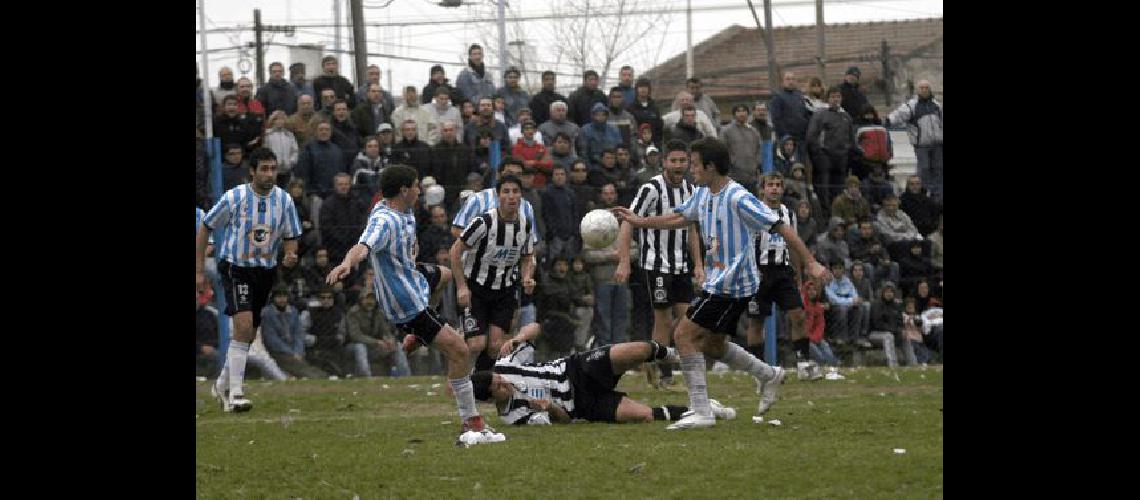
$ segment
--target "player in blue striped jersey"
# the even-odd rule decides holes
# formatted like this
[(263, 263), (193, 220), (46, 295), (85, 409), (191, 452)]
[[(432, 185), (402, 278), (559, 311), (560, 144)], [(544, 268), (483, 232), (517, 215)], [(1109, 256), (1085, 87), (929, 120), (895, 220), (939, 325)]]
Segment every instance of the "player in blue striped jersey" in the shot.
[(467, 346), (462, 337), (442, 319), (436, 310), (429, 305), (429, 285), (423, 274), (417, 270), (414, 258), (416, 238), (415, 204), (420, 193), (420, 183), (415, 168), (394, 164), (383, 171), (380, 181), (384, 203), (378, 203), (371, 211), (366, 226), (357, 243), (347, 253), (343, 262), (330, 271), (326, 281), (331, 285), (347, 276), (361, 261), (368, 257), (374, 271), (374, 288), (380, 304), (391, 323), (406, 332), (405, 349), (418, 340), (439, 350), (448, 359), (447, 375), (458, 405), (463, 433), (476, 432), (480, 442), (497, 442), (506, 438), (484, 424), (475, 403), (470, 377)]
[(749, 372), (763, 384), (759, 413), (764, 413), (776, 399), (778, 388), (785, 374), (781, 368), (767, 365), (727, 338), (734, 333), (739, 317), (758, 288), (760, 278), (756, 265), (753, 243), (756, 233), (763, 231), (780, 234), (804, 263), (809, 274), (824, 280), (828, 270), (816, 261), (794, 229), (782, 223), (778, 216), (745, 188), (727, 176), (731, 166), (727, 147), (716, 138), (703, 138), (690, 145), (690, 173), (697, 187), (692, 197), (670, 214), (645, 218), (624, 207), (611, 209), (620, 220), (628, 220), (632, 226), (665, 229), (679, 228), (694, 220), (700, 222), (700, 235), (707, 250), (705, 257), (706, 279), (699, 297), (694, 300), (684, 318), (677, 325), (674, 336), (694, 413), (667, 427), (671, 429), (715, 426), (715, 419), (708, 400), (704, 353), (721, 360), (732, 368)]
[(242, 385), (249, 348), (260, 322), (261, 311), (267, 303), (276, 274), (278, 255), (284, 247), (283, 265), (291, 267), (297, 264), (297, 240), (302, 232), (294, 204), (287, 192), (276, 186), (277, 160), (273, 151), (259, 147), (250, 156), (250, 182), (233, 188), (226, 192), (201, 221), (201, 227), (207, 231), (199, 231), (196, 237), (196, 286), (199, 294), (207, 287), (204, 264), (209, 232), (225, 227), (225, 238), (216, 248), (216, 256), (226, 298), (225, 313), (233, 318), (233, 338), (228, 347), (225, 363), (214, 392), (222, 401), (223, 411), (247, 412), (253, 405), (244, 395)]

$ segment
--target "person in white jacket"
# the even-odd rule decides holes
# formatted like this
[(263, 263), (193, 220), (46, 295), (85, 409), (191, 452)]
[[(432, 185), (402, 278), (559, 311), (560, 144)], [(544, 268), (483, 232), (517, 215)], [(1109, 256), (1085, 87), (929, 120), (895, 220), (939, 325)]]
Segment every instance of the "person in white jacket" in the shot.
[(287, 188), (292, 176), (292, 171), (298, 160), (299, 148), (294, 133), (285, 127), (288, 118), (284, 111), (278, 110), (272, 113), (268, 122), (269, 126), (265, 132), (264, 145), (275, 153), (278, 160), (278, 170), (276, 184), (283, 189)]
[(890, 113), (887, 124), (905, 125), (918, 162), (917, 171), (923, 185), (930, 190), (932, 198), (941, 201), (943, 194), (943, 117), (942, 104), (933, 97), (931, 81), (921, 79), (917, 84), (917, 95), (911, 98)]
[(434, 145), (440, 137), (434, 117), (427, 107), (420, 104), (417, 89), (413, 86), (406, 86), (404, 90), (405, 103), (394, 110), (392, 114), (392, 123), (397, 125), (402, 124), (407, 120), (414, 120), (417, 125), (417, 132), (416, 137), (430, 145)]
[[(670, 129), (680, 121), (682, 108), (686, 105), (694, 105), (692, 94), (687, 91), (679, 91), (672, 105), (672, 112), (665, 114), (662, 118), (665, 129)], [(708, 116), (701, 110), (697, 108), (697, 128), (707, 137), (718, 138), (717, 130)]]

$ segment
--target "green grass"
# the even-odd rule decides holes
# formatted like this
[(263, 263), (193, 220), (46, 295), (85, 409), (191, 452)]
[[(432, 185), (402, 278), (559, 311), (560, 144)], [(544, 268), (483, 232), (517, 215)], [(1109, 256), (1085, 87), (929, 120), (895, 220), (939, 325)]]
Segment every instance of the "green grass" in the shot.
[[(506, 427), (486, 404), (479, 407), (489, 423), (508, 436), (507, 442), (463, 448), (454, 447), (459, 425), (454, 401), (432, 384), (447, 384), (442, 377), (329, 381), (247, 382), (246, 391), (256, 406), (249, 414), (223, 414), (209, 395), (209, 382), (196, 384), (196, 489), (199, 498), (497, 498), (941, 498), (943, 478), (942, 368), (899, 369), (900, 382), (885, 368), (871, 367), (847, 373), (846, 381), (799, 382), (792, 373), (765, 420), (781, 419), (781, 427), (751, 422), (758, 402), (752, 379), (742, 374), (708, 375), (711, 396), (737, 409), (738, 417), (709, 429), (666, 431), (664, 423), (618, 425), (586, 423), (562, 426)], [(643, 377), (627, 375), (618, 388), (651, 405), (687, 404), (687, 393), (649, 390)]]

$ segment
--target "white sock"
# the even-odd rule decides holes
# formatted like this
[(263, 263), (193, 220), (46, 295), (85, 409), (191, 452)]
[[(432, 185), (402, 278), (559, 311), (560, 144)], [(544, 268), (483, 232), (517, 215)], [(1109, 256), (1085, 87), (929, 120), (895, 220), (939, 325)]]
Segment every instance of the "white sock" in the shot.
[(769, 365), (760, 360), (740, 346), (733, 342), (726, 342), (727, 345), (724, 356), (720, 360), (735, 370), (740, 370), (748, 372), (761, 380), (770, 380), (775, 374), (775, 370)]
[(229, 365), (228, 356), (228, 350), (227, 355), (223, 361), (223, 365), (220, 370), (216, 383), (216, 387), (220, 388), (219, 392), (223, 392), (228, 389), (229, 377), (228, 369)]
[(470, 377), (468, 376), (460, 379), (451, 379), (449, 382), (453, 390), (457, 404), (460, 417), (463, 422), (468, 419), (479, 415), (473, 394), (473, 386)]
[(690, 399), (690, 408), (698, 415), (713, 417), (712, 410), (708, 398), (704, 355), (700, 353), (681, 355), (681, 366), (685, 379), (688, 383), (688, 391)]
[(242, 385), (244, 377), (245, 367), (248, 355), (250, 344), (237, 341), (231, 341), (228, 348), (226, 365), (228, 365), (229, 385), (230, 395), (243, 395)]

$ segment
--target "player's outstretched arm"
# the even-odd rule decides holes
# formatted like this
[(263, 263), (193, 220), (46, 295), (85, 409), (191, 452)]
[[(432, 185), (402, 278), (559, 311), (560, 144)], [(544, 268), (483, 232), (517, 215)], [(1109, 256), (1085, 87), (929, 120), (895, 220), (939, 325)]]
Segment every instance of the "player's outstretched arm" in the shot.
[(347, 252), (345, 257), (341, 264), (332, 269), (326, 279), (326, 283), (330, 284), (334, 284), (345, 277), (367, 256), (369, 249), (365, 244), (357, 243)]
[(619, 222), (628, 221), (631, 226), (638, 228), (665, 229), (679, 229), (689, 222), (684, 217), (679, 213), (672, 213), (664, 215), (649, 217), (643, 217), (639, 216), (629, 209), (625, 207), (615, 207), (610, 209)]
[(541, 411), (546, 411), (551, 417), (554, 423), (566, 424), (571, 423), (571, 418), (563, 408), (557, 404), (544, 400), (538, 400), (532, 399), (528, 401), (528, 407)]
[(800, 262), (803, 262), (805, 271), (808, 275), (825, 281), (829, 280), (829, 272), (826, 267), (816, 261), (814, 257), (803, 241), (799, 237), (796, 231), (789, 224), (780, 224), (777, 231), (784, 237)]

